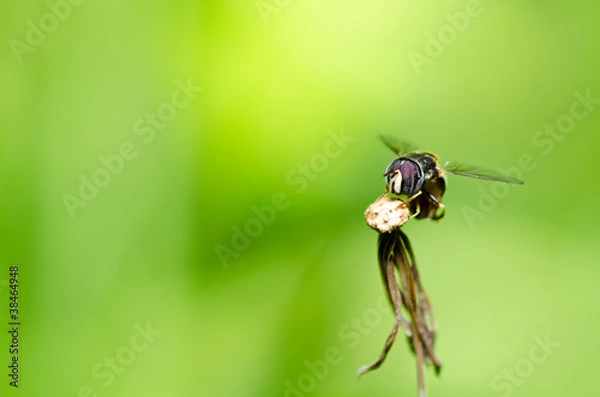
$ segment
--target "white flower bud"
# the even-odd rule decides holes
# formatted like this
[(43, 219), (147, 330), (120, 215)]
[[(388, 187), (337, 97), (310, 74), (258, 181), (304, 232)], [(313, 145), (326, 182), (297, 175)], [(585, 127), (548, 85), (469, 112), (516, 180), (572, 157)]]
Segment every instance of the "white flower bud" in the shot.
[(402, 200), (396, 199), (391, 199), (385, 195), (377, 199), (374, 203), (369, 206), (365, 212), (366, 222), (372, 229), (381, 233), (387, 233), (405, 224), (410, 219), (410, 213), (408, 208)]

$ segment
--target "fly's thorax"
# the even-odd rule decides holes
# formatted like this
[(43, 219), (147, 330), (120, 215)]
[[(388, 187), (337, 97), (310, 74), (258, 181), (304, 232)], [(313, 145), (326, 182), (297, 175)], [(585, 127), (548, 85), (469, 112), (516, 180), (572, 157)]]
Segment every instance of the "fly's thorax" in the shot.
[(441, 176), (441, 172), (439, 166), (439, 159), (435, 154), (426, 152), (415, 154), (414, 160), (420, 165), (426, 180), (430, 180)]

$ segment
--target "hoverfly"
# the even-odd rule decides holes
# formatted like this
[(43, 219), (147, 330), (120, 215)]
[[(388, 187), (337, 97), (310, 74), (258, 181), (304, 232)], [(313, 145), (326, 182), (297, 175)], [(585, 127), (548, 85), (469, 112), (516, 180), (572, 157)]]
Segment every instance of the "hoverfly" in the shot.
[(451, 174), (486, 180), (517, 184), (524, 184), (520, 180), (502, 174), (495, 171), (448, 161), (441, 168), (439, 158), (433, 153), (417, 151), (411, 144), (397, 140), (387, 135), (381, 135), (382, 142), (399, 156), (388, 166), (384, 175), (386, 182), (386, 190), (396, 195), (409, 197), (405, 201), (414, 217), (418, 219), (429, 218), (437, 221), (444, 216), (445, 208), (441, 201), (446, 186), (445, 175)]

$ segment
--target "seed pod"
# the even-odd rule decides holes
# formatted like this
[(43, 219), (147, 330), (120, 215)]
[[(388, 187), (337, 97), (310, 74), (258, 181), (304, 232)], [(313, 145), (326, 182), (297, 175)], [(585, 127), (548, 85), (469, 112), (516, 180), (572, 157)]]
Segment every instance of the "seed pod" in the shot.
[(409, 209), (402, 200), (394, 199), (390, 199), (386, 194), (377, 199), (374, 203), (369, 206), (365, 212), (366, 223), (374, 230), (380, 233), (387, 233), (400, 227), (409, 221), (410, 214)]

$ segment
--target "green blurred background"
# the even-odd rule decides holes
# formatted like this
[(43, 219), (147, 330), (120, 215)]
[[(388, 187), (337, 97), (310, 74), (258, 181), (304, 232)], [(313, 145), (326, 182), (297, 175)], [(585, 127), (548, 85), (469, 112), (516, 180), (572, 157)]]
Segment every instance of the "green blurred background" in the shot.
[[(375, 360), (394, 321), (391, 310), (377, 308), (383, 293), (376, 261), (376, 234), (364, 224), (363, 211), (383, 190), (382, 172), (394, 156), (376, 137), (381, 132), (391, 133), (450, 159), (496, 168), (520, 167), (525, 184), (505, 190), (491, 183), (451, 176), (445, 199), (447, 214), (441, 222), (414, 221), (406, 225), (440, 326), (437, 352), (445, 364), (439, 379), (427, 370), (429, 396), (532, 396), (595, 395), (599, 348), (596, 337), (599, 320), (597, 179), (600, 115), (598, 4), (591, 1), (425, 1), (385, 0), (366, 2), (295, 0), (194, 2), (84, 1), (79, 4), (40, 0), (0, 5), (2, 106), (0, 112), (0, 216), (2, 228), (0, 282), (7, 282), (9, 265), (20, 265), (21, 341), (19, 390), (8, 386), (8, 334), (1, 337), (2, 396), (416, 396), (415, 363), (405, 342), (399, 339), (382, 368), (356, 381), (356, 369)], [(118, 169), (92, 199), (69, 211), (64, 197), (78, 197), (82, 179), (103, 174), (102, 156), (113, 159), (125, 143), (137, 156), (113, 165)], [(180, 110), (169, 106), (173, 93), (188, 83), (196, 87)], [(8, 289), (0, 284), (2, 324), (8, 328)], [(152, 128), (146, 119), (159, 108), (169, 121)], [(543, 136), (544, 126), (558, 123), (562, 131)], [(347, 140), (341, 148), (328, 142), (343, 133)], [(139, 329), (154, 329), (143, 344)], [(538, 339), (551, 339), (551, 346), (538, 347)], [(274, 199), (281, 209), (267, 210)], [(577, 95), (593, 97), (585, 105)]]

